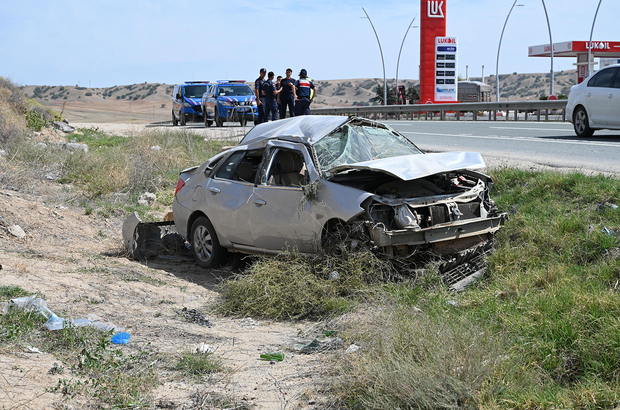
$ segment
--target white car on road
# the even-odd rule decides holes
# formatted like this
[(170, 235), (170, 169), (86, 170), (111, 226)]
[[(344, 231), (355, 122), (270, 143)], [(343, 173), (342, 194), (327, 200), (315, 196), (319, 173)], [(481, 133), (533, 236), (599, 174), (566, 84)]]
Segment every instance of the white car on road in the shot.
[(620, 130), (620, 63), (602, 68), (579, 84), (572, 87), (570, 92), (566, 109), (568, 119), (573, 123), (575, 132), (580, 137), (591, 137), (596, 129), (615, 129)]

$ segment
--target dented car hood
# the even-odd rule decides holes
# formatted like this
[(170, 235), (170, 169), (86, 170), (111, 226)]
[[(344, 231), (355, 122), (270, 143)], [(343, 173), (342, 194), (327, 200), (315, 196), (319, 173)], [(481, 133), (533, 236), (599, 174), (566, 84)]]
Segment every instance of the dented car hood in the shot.
[(465, 169), (478, 169), (486, 166), (480, 154), (475, 152), (446, 152), (444, 153), (435, 153), (401, 156), (362, 162), (351, 164), (341, 165), (328, 170), (328, 173), (335, 174), (351, 170), (369, 170), (382, 172), (404, 180), (412, 180), (440, 173), (460, 170)]

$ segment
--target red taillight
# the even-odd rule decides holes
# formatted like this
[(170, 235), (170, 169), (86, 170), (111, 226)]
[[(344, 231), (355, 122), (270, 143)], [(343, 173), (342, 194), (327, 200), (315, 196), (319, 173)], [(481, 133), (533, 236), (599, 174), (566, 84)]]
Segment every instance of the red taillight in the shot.
[(181, 179), (183, 178), (179, 178), (174, 195), (175, 197), (177, 193), (185, 184), (185, 182)]

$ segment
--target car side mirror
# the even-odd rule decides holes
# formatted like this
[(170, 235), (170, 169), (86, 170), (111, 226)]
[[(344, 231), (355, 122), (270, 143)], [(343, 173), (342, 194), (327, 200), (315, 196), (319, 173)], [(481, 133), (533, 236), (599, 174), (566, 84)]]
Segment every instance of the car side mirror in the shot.
[(176, 96), (176, 99), (179, 100), (181, 99), (181, 95), (179, 92)]

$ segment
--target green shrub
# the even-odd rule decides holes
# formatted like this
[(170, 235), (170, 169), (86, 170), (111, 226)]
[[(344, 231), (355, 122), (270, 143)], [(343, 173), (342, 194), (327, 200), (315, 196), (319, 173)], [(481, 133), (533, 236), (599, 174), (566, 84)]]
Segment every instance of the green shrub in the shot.
[[(304, 257), (296, 253), (285, 253), (273, 258), (263, 258), (251, 265), (247, 271), (221, 284), (222, 299), (218, 309), (227, 314), (267, 317), (271, 319), (289, 319), (320, 318), (344, 312), (371, 295), (376, 290), (370, 285), (381, 281), (388, 276), (391, 267), (369, 252), (352, 254), (347, 257), (326, 256)], [(331, 272), (338, 272), (338, 279), (333, 280), (328, 279)]]

